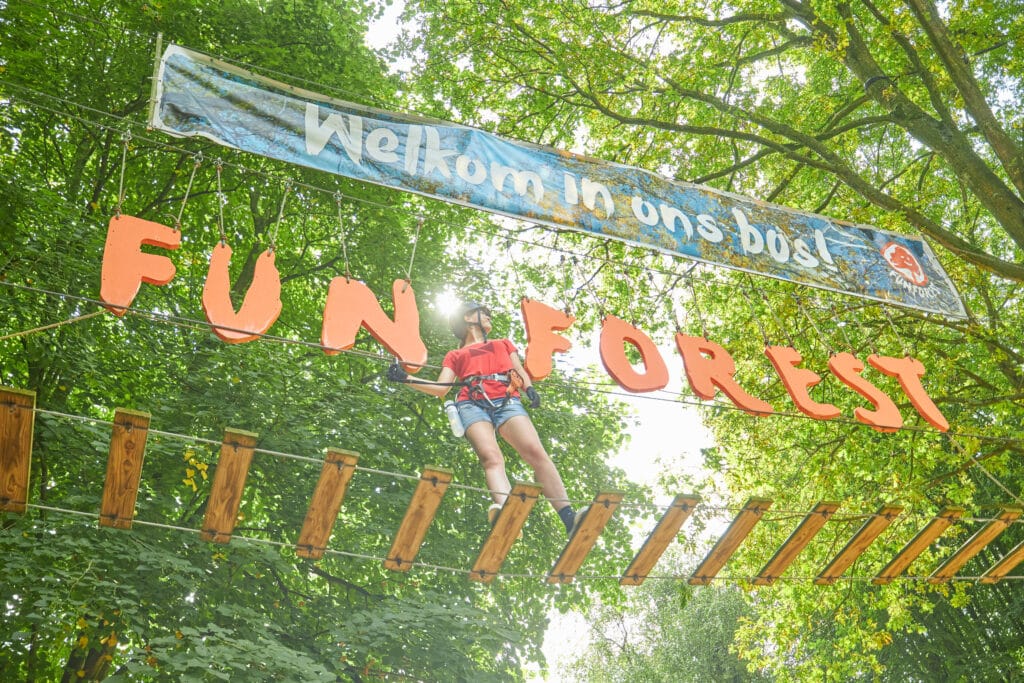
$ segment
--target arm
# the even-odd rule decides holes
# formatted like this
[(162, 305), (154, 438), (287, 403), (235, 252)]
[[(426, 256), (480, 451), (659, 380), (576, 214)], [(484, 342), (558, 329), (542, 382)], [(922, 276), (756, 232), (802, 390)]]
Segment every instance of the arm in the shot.
[(535, 389), (533, 388), (531, 379), (525, 370), (517, 353), (513, 352), (509, 354), (512, 367), (512, 371), (517, 373), (522, 381), (522, 386), (521, 390), (528, 400), (531, 408), (536, 408), (540, 406), (540, 398)]
[(532, 381), (531, 379), (525, 370), (517, 352), (511, 352), (509, 356), (511, 364), (513, 370), (518, 373), (523, 383), (522, 387), (524, 392), (532, 386)]
[(423, 393), (441, 398), (445, 396), (451, 387), (451, 383), (455, 381), (457, 378), (453, 370), (447, 367), (443, 367), (437, 379), (433, 381), (422, 379), (415, 379), (408, 382), (407, 386)]

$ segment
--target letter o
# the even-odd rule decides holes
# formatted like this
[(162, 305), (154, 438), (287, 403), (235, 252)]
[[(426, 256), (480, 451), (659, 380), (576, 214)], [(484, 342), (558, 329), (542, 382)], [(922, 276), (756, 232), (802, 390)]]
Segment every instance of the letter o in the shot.
[[(637, 393), (659, 390), (667, 386), (669, 378), (667, 366), (656, 346), (646, 334), (617, 317), (609, 315), (603, 321), (599, 345), (600, 357), (609, 375), (626, 390)], [(646, 372), (642, 374), (636, 371), (625, 355), (624, 342), (630, 343), (639, 351)]]
[(457, 174), (462, 180), (474, 185), (483, 183), (487, 177), (487, 168), (478, 160), (463, 154), (457, 157), (455, 166)]
[(777, 262), (783, 263), (789, 260), (790, 254), (790, 248), (787, 238), (779, 231), (769, 229), (766, 235), (766, 241), (769, 253)]

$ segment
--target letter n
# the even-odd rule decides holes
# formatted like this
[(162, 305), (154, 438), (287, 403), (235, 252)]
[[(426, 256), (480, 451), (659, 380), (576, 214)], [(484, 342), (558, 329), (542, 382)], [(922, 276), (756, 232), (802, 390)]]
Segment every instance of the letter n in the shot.
[(172, 261), (165, 256), (142, 252), (141, 245), (148, 245), (172, 250), (180, 247), (181, 233), (167, 226), (127, 215), (121, 215), (110, 218), (102, 262), (100, 297), (107, 309), (118, 316), (122, 317), (135, 298), (142, 282), (161, 286), (170, 282), (177, 271)]
[(407, 281), (395, 279), (392, 289), (395, 315), (392, 321), (378, 303), (375, 295), (364, 283), (342, 277), (336, 277), (331, 282), (325, 306), (321, 342), (327, 355), (332, 355), (352, 347), (359, 329), (364, 326), (373, 337), (393, 355), (398, 358), (409, 372), (417, 372), (427, 360), (427, 351), (419, 333), (419, 318), (414, 291)]

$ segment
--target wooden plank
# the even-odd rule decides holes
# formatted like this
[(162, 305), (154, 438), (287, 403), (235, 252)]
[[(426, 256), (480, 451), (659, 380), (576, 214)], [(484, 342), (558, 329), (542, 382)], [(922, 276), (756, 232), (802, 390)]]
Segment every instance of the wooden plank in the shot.
[(296, 553), (299, 557), (318, 559), (322, 557), (351, 479), (358, 461), (358, 454), (340, 449), (328, 449), (317, 485), (314, 491), (296, 546)]
[(993, 584), (998, 582), (1021, 563), (1024, 559), (1024, 542), (1021, 542), (1010, 551), (1007, 555), (997, 562), (994, 566), (984, 573), (980, 579), (980, 583), (987, 584)]
[(452, 478), (452, 471), (428, 467), (423, 472), (419, 483), (410, 502), (404, 518), (394, 538), (392, 546), (383, 564), (387, 568), (396, 571), (408, 571), (419, 550), (428, 529)]
[(964, 514), (965, 510), (960, 507), (950, 506), (945, 508), (923, 529), (910, 541), (904, 547), (871, 582), (877, 585), (882, 585), (890, 583), (907, 569), (914, 560), (951, 525)]
[(928, 578), (929, 583), (935, 584), (948, 582), (963, 566), (993, 540), (1001, 534), (1013, 521), (1021, 517), (1024, 512), (1020, 507), (1007, 506), (1002, 508), (1000, 514), (980, 529), (963, 544), (957, 552), (940, 565)]
[(623, 493), (615, 491), (600, 492), (591, 504), (587, 513), (570, 539), (547, 577), (547, 583), (571, 583), (575, 575), (623, 498)]
[(22, 514), (26, 511), (31, 462), (35, 410), (35, 392), (9, 388), (0, 388), (0, 511), (13, 512)]
[(839, 507), (839, 503), (825, 502), (819, 502), (810, 513), (808, 513), (786, 541), (766, 564), (753, 581), (753, 585), (770, 585), (774, 583), (824, 526), (835, 511)]
[(210, 495), (208, 500), (206, 514), (200, 536), (203, 540), (225, 544), (229, 542), (236, 523), (243, 490), (247, 477), (258, 435), (254, 433), (241, 430), (226, 429)]
[(899, 506), (883, 506), (872, 517), (868, 519), (833, 560), (816, 578), (814, 583), (818, 585), (833, 585), (853, 563), (871, 544), (902, 512), (903, 508)]
[(115, 412), (107, 464), (99, 521), (100, 526), (122, 529), (131, 529), (133, 520), (151, 417), (149, 413), (118, 408)]
[(495, 578), (514, 542), (521, 534), (522, 527), (541, 494), (542, 487), (534, 483), (516, 483), (503, 506), (497, 519), (490, 531), (470, 572), (470, 580), (489, 583)]
[(687, 582), (692, 585), (708, 585), (721, 569), (747, 536), (760, 519), (764, 512), (770, 508), (773, 501), (760, 498), (751, 498), (746, 503), (743, 508), (703, 561), (694, 571)]
[(697, 496), (679, 494), (673, 501), (620, 578), (619, 585), (641, 585), (669, 545), (676, 537), (682, 525), (689, 517), (701, 499)]

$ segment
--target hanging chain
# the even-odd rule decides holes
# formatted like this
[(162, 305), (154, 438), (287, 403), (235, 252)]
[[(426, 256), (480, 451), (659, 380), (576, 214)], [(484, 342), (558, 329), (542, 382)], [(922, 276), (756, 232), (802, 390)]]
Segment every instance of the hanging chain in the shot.
[(219, 222), (218, 222), (221, 246), (226, 244), (226, 237), (224, 225), (224, 206), (226, 202), (226, 198), (222, 190), (222, 175), (223, 163), (221, 159), (217, 158), (215, 162), (217, 186), (217, 201), (219, 213)]
[(189, 179), (182, 201), (180, 208), (175, 221), (175, 231), (181, 232), (181, 222), (184, 210), (191, 191), (196, 173), (202, 162), (203, 156), (201, 152), (195, 154), (193, 167)]
[(350, 273), (350, 267), (347, 249), (347, 236), (342, 213), (342, 195), (340, 191), (336, 191), (334, 195), (337, 208), (339, 227), (341, 234), (341, 241), (345, 270), (345, 274), (346, 282), (349, 282), (351, 278)]
[[(771, 345), (766, 329), (761, 321), (754, 303), (753, 299), (741, 285), (740, 290), (741, 295), (746, 299), (751, 312), (752, 317), (761, 334), (764, 345), (767, 347)], [(752, 292), (756, 291), (748, 272), (746, 275), (747, 283), (747, 287)]]
[(127, 153), (132, 136), (130, 131), (126, 131), (122, 136), (122, 152), (117, 204), (115, 210), (115, 216), (120, 216), (122, 212), (122, 208), (125, 198), (124, 182)]
[(802, 313), (809, 322), (816, 333), (817, 337), (825, 346), (831, 357), (837, 354), (829, 339), (825, 337), (813, 319), (808, 313), (804, 306), (803, 301), (798, 295), (794, 293), (792, 295), (797, 305), (798, 310)]
[(276, 249), (276, 240), (279, 227), (283, 217), (287, 198), (291, 190), (292, 184), (291, 179), (286, 179), (284, 185), (284, 192), (282, 196), (277, 219), (271, 229), (269, 237), (269, 251), (273, 253)]
[(789, 346), (795, 348), (796, 345), (788, 330), (781, 319), (776, 313), (764, 289), (756, 288), (756, 290), (761, 296), (768, 310), (781, 334), (787, 339)]
[(691, 292), (691, 298), (701, 329), (702, 335), (706, 340), (708, 337), (708, 329), (701, 311), (693, 282), (693, 278), (692, 275), (687, 275), (686, 280)]
[(888, 322), (888, 323), (900, 346), (902, 352), (905, 357), (910, 356), (904, 338), (900, 335), (888, 310), (887, 306), (884, 303), (879, 305)]
[(418, 220), (415, 234), (413, 239), (413, 243), (410, 261), (407, 269), (406, 280), (402, 290), (403, 293), (411, 282), (411, 273), (415, 258), (420, 233), (424, 220), (424, 219), (421, 215)]

